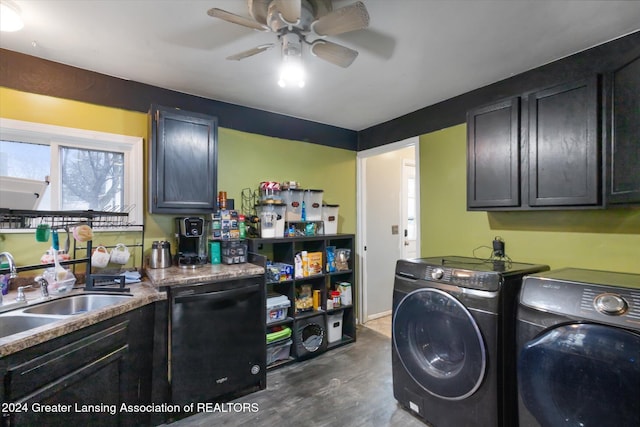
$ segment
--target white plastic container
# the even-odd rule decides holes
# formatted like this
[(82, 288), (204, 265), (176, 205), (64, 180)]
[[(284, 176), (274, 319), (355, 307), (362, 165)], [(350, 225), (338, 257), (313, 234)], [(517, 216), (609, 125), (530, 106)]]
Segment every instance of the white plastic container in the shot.
[(282, 198), (286, 206), (285, 219), (287, 221), (301, 221), (301, 216), (303, 197), (304, 193), (302, 189), (289, 189), (281, 191)]
[(333, 314), (329, 314), (327, 317), (327, 333), (328, 343), (336, 342), (341, 340), (342, 336), (343, 315), (343, 311)]
[(322, 210), (323, 190), (310, 190), (304, 190), (304, 194), (303, 199), (304, 204), (306, 213), (306, 221), (322, 221)]
[[(269, 238), (282, 237), (284, 233), (284, 222), (282, 219), (280, 226), (278, 223), (278, 214), (274, 204), (261, 204), (256, 206), (256, 213), (260, 220), (260, 230), (262, 238)], [(282, 229), (279, 235), (277, 234), (278, 228)]]
[(281, 295), (267, 298), (266, 309), (267, 309), (266, 322), (267, 324), (275, 322), (286, 319), (287, 315), (287, 309), (291, 306), (291, 302), (286, 296)]
[(351, 284), (348, 282), (342, 282), (338, 283), (337, 289), (340, 293), (340, 297), (341, 305), (343, 306), (347, 306), (352, 305), (352, 299)]
[(285, 221), (286, 209), (286, 205), (282, 204), (274, 204), (273, 207), (276, 217), (275, 237), (279, 238), (284, 237)]
[(322, 207), (322, 219), (324, 223), (324, 227), (323, 229), (325, 235), (332, 234), (337, 234), (338, 226), (338, 217), (339, 205), (324, 204)]

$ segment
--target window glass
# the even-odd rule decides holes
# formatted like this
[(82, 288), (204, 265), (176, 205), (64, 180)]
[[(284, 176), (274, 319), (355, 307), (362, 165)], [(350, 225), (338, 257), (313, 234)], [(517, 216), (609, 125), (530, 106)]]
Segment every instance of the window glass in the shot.
[[(138, 137), (8, 119), (0, 117), (0, 177), (15, 187), (27, 191), (27, 183), (44, 184), (44, 194), (33, 209), (42, 210), (89, 210), (123, 212), (128, 213), (127, 223), (141, 226), (144, 222), (143, 199), (143, 139)], [(7, 188), (17, 194), (11, 200), (15, 205), (5, 206), (11, 209), (21, 209), (17, 206), (30, 201), (19, 191)]]
[(124, 154), (122, 153), (83, 149), (64, 147), (60, 147), (61, 206), (62, 210), (114, 210), (119, 211), (124, 205)]

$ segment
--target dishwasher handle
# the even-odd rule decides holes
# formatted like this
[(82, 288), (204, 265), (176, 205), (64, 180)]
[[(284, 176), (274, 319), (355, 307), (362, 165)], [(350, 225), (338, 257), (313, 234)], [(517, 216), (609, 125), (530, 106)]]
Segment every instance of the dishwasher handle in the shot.
[(173, 302), (176, 304), (185, 303), (197, 300), (201, 301), (204, 299), (211, 301), (230, 299), (239, 296), (257, 292), (260, 290), (260, 284), (257, 284), (249, 286), (245, 286), (238, 288), (220, 291), (216, 291), (175, 297)]

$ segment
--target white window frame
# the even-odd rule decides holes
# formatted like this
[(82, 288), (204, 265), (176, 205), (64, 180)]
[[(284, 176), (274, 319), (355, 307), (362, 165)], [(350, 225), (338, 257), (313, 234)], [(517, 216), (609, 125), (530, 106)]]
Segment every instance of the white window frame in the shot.
[[(53, 125), (2, 118), (0, 118), (0, 138), (11, 141), (27, 142), (50, 145), (53, 165), (59, 164), (59, 152), (56, 148), (61, 145), (83, 149), (119, 152), (124, 153), (124, 177), (125, 189), (124, 202), (129, 212), (128, 223), (134, 225), (144, 225), (143, 172), (143, 138)], [(50, 186), (52, 205), (52, 210), (59, 210), (59, 206), (54, 205), (59, 202), (61, 185), (58, 168), (53, 168), (50, 172)]]

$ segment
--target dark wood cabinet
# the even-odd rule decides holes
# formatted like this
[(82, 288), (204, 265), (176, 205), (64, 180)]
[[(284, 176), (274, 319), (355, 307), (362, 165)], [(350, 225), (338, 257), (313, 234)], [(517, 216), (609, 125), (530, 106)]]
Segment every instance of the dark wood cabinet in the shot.
[(601, 87), (599, 76), (570, 82), (522, 95), (522, 103), (519, 98), (512, 98), (469, 111), (467, 118), (467, 205), (469, 210), (522, 210), (598, 208), (603, 206), (602, 189)]
[(150, 414), (140, 411), (122, 411), (122, 404), (133, 405), (147, 405), (151, 403), (151, 366), (153, 343), (153, 304), (141, 308), (26, 349), (0, 359), (0, 366), (3, 382), (0, 388), (0, 401), (8, 403), (3, 408), (2, 425), (37, 425), (58, 426), (81, 425), (104, 426), (149, 425)]
[(606, 190), (607, 204), (612, 205), (640, 204), (640, 58), (636, 58), (607, 75), (607, 110), (606, 119), (608, 142), (606, 160), (607, 173)]
[(469, 208), (498, 207), (516, 207), (520, 205), (520, 98), (513, 98), (487, 106), (482, 107), (469, 111), (467, 115), (467, 130), (468, 134), (467, 157), (467, 203)]
[(598, 121), (600, 116), (599, 89), (597, 76), (592, 78), (568, 83), (530, 94), (528, 98), (529, 114), (528, 163), (528, 204), (532, 207), (557, 206), (595, 206), (601, 204), (601, 176), (600, 137)]
[(208, 115), (159, 106), (151, 106), (150, 121), (151, 148), (149, 158), (149, 209), (150, 213), (171, 214), (188, 214), (209, 213), (217, 209), (217, 118)]

